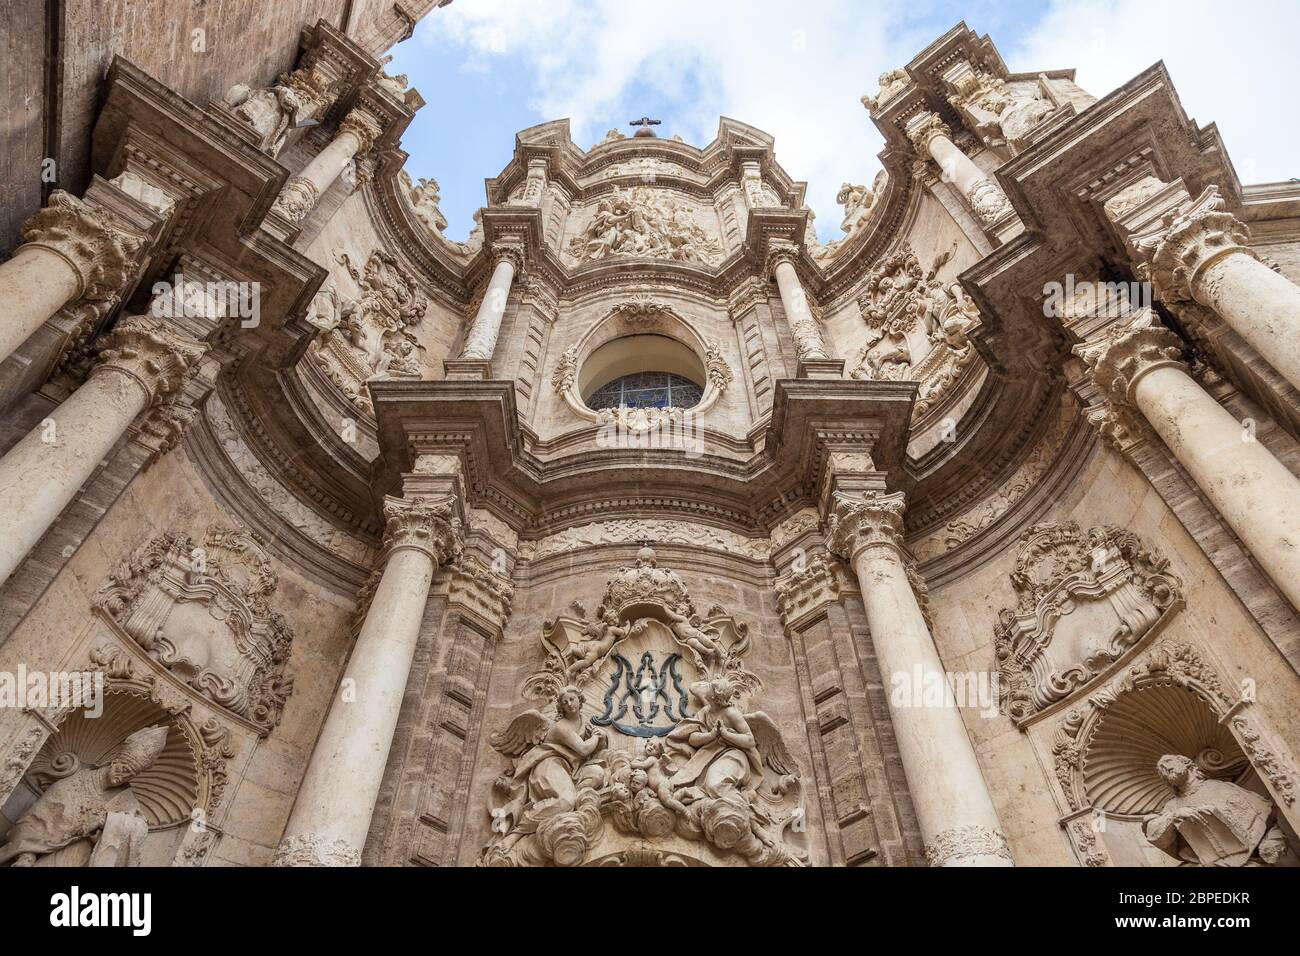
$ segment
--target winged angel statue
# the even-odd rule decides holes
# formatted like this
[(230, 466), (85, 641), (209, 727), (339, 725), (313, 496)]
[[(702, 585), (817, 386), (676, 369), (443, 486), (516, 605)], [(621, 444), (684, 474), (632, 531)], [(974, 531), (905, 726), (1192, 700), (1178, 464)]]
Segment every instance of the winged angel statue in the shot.
[[(493, 783), (492, 835), (481, 862), (496, 865), (576, 865), (586, 862), (604, 836), (607, 820), (622, 835), (707, 843), (718, 855), (736, 854), (753, 866), (803, 866), (807, 860), (791, 832), (802, 818), (799, 772), (775, 722), (763, 711), (744, 712), (739, 699), (762, 688), (758, 678), (743, 667), (742, 653), (750, 646), (746, 630), (715, 606), (705, 618), (695, 613), (678, 576), (657, 567), (647, 548), (634, 567), (618, 571), (593, 622), (575, 605), (578, 616), (548, 621), (542, 640), (548, 652), (545, 669), (524, 681), (525, 695), (552, 703), (554, 717), (535, 708), (522, 713), (489, 741), (512, 765)], [(688, 683), (689, 707), (684, 695), (668, 726), (628, 728), (611, 719), (583, 719), (584, 689), (607, 662), (614, 661), (615, 680), (605, 698), (607, 716), (628, 645), (675, 648), (695, 678)]]

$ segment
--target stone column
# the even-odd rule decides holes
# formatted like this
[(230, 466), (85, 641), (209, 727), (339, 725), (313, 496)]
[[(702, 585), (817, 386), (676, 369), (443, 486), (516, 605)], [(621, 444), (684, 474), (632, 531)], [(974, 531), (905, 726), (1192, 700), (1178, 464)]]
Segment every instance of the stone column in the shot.
[(354, 157), (368, 150), (383, 132), (378, 120), (364, 109), (357, 108), (350, 111), (340, 124), (336, 136), (299, 173), (289, 179), (275, 203), (274, 210), (296, 224), (304, 220)]
[(130, 276), (135, 256), (145, 240), (118, 227), (106, 212), (60, 190), (52, 193), (48, 204), (25, 223), (21, 231), (23, 241), (11, 259), (0, 265), (0, 302), (6, 303), (0, 326), (0, 362), (9, 356), (33, 333), (63, 307), (78, 300), (106, 300), (117, 294)]
[(1183, 341), (1161, 325), (1151, 309), (1144, 309), (1128, 322), (1113, 329), (1102, 342), (1075, 346), (1097, 385), (1112, 404), (1111, 414), (1123, 414), (1134, 408), (1147, 421), (1293, 606), (1300, 608), (1300, 480), (1190, 376), (1182, 359)]
[(209, 346), (173, 331), (166, 322), (150, 316), (137, 316), (119, 322), (109, 337), (88, 380), (0, 459), (0, 581), (6, 580), (67, 506), (137, 416), (147, 408), (181, 389)]
[(453, 558), (460, 550), (460, 528), (450, 498), (440, 500), (387, 498), (384, 508), (386, 527), (380, 566), (361, 598), (370, 593), (369, 605), (340, 686), (317, 741), (275, 859), (277, 866), (357, 866), (360, 860), (396, 726), (431, 583), (438, 566)]
[(489, 283), (468, 331), (459, 359), (443, 363), (448, 378), (489, 378), (491, 373), (491, 361), (494, 354), (505, 310), (516, 272), (522, 270), (524, 258), (522, 249), (514, 245), (495, 245), (492, 250), (493, 268)]
[(902, 549), (903, 493), (838, 496), (829, 520), (831, 551), (850, 561), (860, 588), (882, 677), (888, 686), (901, 674), (911, 683), (920, 674), (924, 685), (911, 687), (911, 700), (900, 702), (896, 694), (890, 694), (890, 711), (904, 770), (926, 848), (927, 861), (933, 866), (1010, 866), (1013, 862), (953, 694), (945, 692), (942, 704), (922, 696), (925, 684), (940, 682), (939, 686), (951, 688), (912, 584), (908, 561)]
[(1228, 212), (1216, 186), (1208, 186), (1199, 198), (1184, 206), (1179, 213), (1129, 237), (1138, 259), (1148, 264), (1156, 296), (1175, 307), (1179, 302), (1194, 301), (1213, 310), (1296, 388), (1300, 388), (1300, 287), (1262, 263), (1248, 245), (1248, 228)]
[(990, 227), (1012, 211), (1012, 207), (999, 185), (986, 174), (952, 141), (950, 129), (942, 122), (937, 114), (927, 112), (919, 115), (908, 124), (907, 135), (922, 157), (929, 156), (938, 164), (945, 178), (953, 182), (966, 201), (971, 210), (985, 227)]
[(795, 265), (799, 255), (799, 245), (783, 240), (773, 240), (770, 244), (766, 271), (774, 275), (798, 358), (798, 377), (842, 377), (843, 361), (831, 358), (819, 323), (810, 306)]

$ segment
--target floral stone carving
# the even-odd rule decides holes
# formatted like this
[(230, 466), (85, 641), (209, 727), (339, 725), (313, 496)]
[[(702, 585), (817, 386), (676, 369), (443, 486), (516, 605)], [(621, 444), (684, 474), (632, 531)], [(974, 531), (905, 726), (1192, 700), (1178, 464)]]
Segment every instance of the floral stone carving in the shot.
[[(514, 718), (507, 729), (490, 737), (494, 748), (513, 762), (493, 785), (493, 837), (484, 851), (483, 863), (499, 865), (576, 865), (599, 857), (596, 847), (606, 836), (606, 819), (623, 835), (707, 843), (716, 854), (736, 854), (752, 865), (803, 865), (807, 856), (786, 833), (801, 816), (799, 771), (774, 722), (763, 711), (743, 712), (739, 697), (762, 688), (757, 678), (745, 669), (741, 656), (750, 645), (746, 629), (717, 607), (703, 617), (695, 613), (685, 585), (676, 573), (659, 567), (652, 549), (643, 548), (634, 566), (622, 568), (610, 579), (594, 620), (588, 621), (581, 606), (545, 625), (542, 641), (547, 653), (544, 668), (524, 681), (524, 696), (551, 702), (554, 717), (533, 708)], [(585, 717), (584, 690), (603, 693), (603, 713)]]
[(1096, 527), (1084, 532), (1072, 523), (1036, 525), (1022, 535), (1018, 559), (1010, 580), (1017, 594), (1017, 606), (1001, 610), (995, 633), (995, 645), (1005, 705), (1011, 718), (1020, 724), (1100, 676), (1182, 605), (1181, 581), (1168, 570), (1168, 561), (1147, 549), (1135, 534), (1115, 527)]
[(420, 352), (422, 348), (410, 330), (423, 319), (428, 301), (414, 279), (399, 268), (395, 257), (378, 249), (371, 254), (363, 271), (356, 268), (345, 253), (337, 257), (361, 289), (360, 299), (344, 300), (332, 284), (322, 289), (314, 299), (307, 319), (321, 331), (310, 347), (317, 366), (336, 384), (351, 403), (364, 411), (372, 410), (364, 383), (372, 378), (417, 377), (421, 374)]
[(200, 548), (186, 533), (169, 532), (152, 539), (113, 573), (97, 594), (94, 602), (153, 658), (202, 695), (259, 726), (265, 735), (278, 724), (285, 704), (292, 691), (293, 681), (285, 672), (293, 640), (292, 628), (269, 606), (279, 582), (260, 540), (250, 532), (213, 526)]

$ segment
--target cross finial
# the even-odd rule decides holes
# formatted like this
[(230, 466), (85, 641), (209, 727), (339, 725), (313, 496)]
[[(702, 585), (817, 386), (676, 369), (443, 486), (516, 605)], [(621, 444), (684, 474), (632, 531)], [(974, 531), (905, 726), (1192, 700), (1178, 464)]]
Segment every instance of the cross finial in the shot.
[(660, 125), (662, 121), (657, 119), (653, 119), (647, 116), (643, 116), (642, 118), (628, 122), (631, 126), (648, 127), (654, 125)]

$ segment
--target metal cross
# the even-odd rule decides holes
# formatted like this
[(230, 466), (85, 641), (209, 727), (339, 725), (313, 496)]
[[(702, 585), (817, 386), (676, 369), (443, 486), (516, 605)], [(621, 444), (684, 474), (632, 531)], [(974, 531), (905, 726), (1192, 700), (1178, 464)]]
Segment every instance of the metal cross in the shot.
[(644, 116), (638, 120), (630, 121), (629, 125), (644, 127), (648, 127), (654, 125), (660, 125), (662, 121), (657, 119), (653, 119), (647, 116)]

